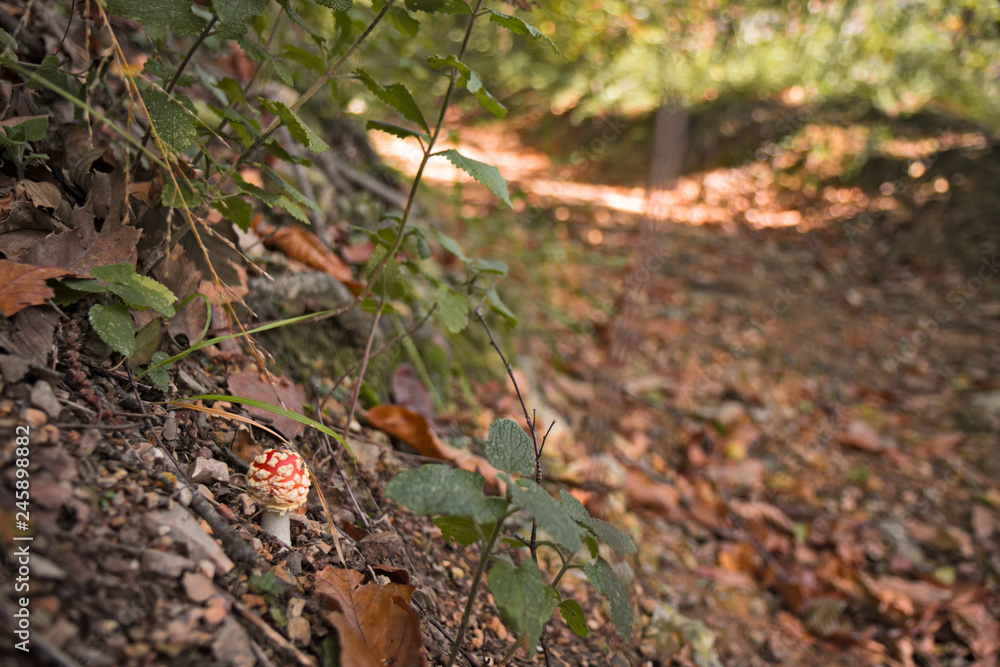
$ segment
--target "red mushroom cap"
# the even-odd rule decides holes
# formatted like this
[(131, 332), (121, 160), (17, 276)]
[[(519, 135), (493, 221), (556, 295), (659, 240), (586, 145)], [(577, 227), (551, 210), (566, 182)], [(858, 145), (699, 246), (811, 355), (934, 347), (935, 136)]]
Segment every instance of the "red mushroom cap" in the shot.
[(304, 462), (297, 453), (285, 450), (269, 449), (258, 456), (251, 465), (247, 477), (246, 488), (250, 497), (271, 509), (285, 511), (299, 507), (306, 502), (310, 485), (310, 478)]

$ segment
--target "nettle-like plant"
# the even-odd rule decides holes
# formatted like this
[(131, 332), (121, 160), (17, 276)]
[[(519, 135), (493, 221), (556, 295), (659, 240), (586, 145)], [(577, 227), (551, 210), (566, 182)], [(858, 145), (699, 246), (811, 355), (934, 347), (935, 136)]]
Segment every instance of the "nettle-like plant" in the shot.
[[(500, 471), (497, 478), (505, 485), (503, 495), (484, 495), (485, 478), (480, 474), (442, 464), (432, 464), (398, 474), (386, 485), (385, 496), (418, 514), (432, 517), (444, 536), (466, 547), (479, 543), (482, 549), (448, 664), (453, 665), (461, 646), (483, 578), (488, 571), (488, 585), (503, 622), (517, 637), (500, 664), (506, 664), (524, 641), (529, 656), (533, 656), (544, 628), (557, 607), (572, 631), (584, 638), (590, 634), (582, 607), (572, 598), (563, 598), (557, 586), (569, 570), (581, 569), (595, 589), (609, 599), (612, 622), (624, 640), (630, 635), (634, 617), (627, 589), (600, 551), (599, 541), (623, 556), (638, 553), (632, 537), (608, 522), (592, 517), (583, 504), (563, 489), (558, 501), (541, 486), (541, 456), (548, 433), (538, 440), (534, 417), (528, 413), (514, 376), (510, 373), (531, 434), (510, 418), (499, 418), (490, 425), (484, 451), (488, 462)], [(538, 550), (542, 546), (554, 551), (562, 565), (546, 584), (538, 564)], [(510, 554), (498, 551), (501, 542), (514, 550), (527, 548), (531, 556), (518, 565)], [(531, 522), (530, 537), (503, 533), (520, 519)], [(510, 372), (511, 368), (487, 326), (490, 340)], [(578, 557), (585, 546), (588, 558), (580, 561)], [(537, 539), (538, 528), (551, 539)], [(476, 313), (485, 327), (481, 304)]]

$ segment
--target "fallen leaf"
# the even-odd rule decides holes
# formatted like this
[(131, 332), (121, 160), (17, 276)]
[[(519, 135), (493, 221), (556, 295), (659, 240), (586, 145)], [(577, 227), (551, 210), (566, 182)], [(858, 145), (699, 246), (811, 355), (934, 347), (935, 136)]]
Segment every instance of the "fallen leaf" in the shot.
[(6, 317), (10, 317), (26, 307), (43, 304), (54, 295), (54, 291), (45, 283), (47, 279), (66, 275), (72, 272), (62, 268), (49, 266), (43, 267), (27, 264), (22, 264), (7, 260), (0, 260), (0, 309)]
[(853, 420), (838, 438), (842, 444), (873, 453), (883, 453), (890, 450), (895, 449), (895, 443), (890, 439), (881, 437), (871, 425), (859, 420)]
[[(342, 664), (383, 665), (390, 667), (426, 667), (428, 662), (424, 651), (420, 617), (410, 605), (410, 600), (415, 587), (392, 582), (382, 585), (374, 583), (363, 584), (364, 576), (356, 571), (329, 566), (315, 576), (316, 592), (330, 611), (326, 617), (340, 632), (342, 640), (342, 659), (349, 657), (360, 662)], [(374, 661), (370, 663), (353, 645), (359, 636)]]
[(972, 511), (971, 523), (975, 537), (979, 544), (985, 548), (986, 544), (997, 531), (997, 521), (992, 512), (984, 506), (976, 505)]
[[(300, 385), (293, 383), (283, 376), (273, 377), (273, 384), (262, 374), (251, 371), (238, 371), (229, 375), (228, 382), (229, 391), (232, 395), (277, 405), (281, 405), (294, 412), (300, 412), (306, 400), (305, 391)], [(290, 439), (297, 437), (304, 431), (305, 425), (291, 419), (251, 406), (243, 406), (252, 415), (271, 420), (274, 426)]]
[(331, 253), (316, 235), (301, 227), (291, 226), (277, 228), (268, 226), (258, 220), (254, 222), (254, 231), (263, 238), (264, 246), (269, 249), (278, 250), (288, 257), (310, 268), (326, 273), (341, 282), (356, 294), (364, 287), (354, 279), (353, 272), (341, 258)]
[(412, 366), (408, 364), (402, 364), (393, 374), (391, 380), (392, 395), (396, 403), (421, 415), (433, 422), (435, 414), (434, 404), (430, 393), (418, 376)]

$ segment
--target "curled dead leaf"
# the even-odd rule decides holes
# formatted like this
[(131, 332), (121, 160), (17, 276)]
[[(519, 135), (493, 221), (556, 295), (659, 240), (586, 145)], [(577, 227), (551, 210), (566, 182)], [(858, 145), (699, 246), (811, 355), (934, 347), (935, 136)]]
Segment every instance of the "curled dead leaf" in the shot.
[(4, 260), (0, 260), (0, 311), (8, 318), (26, 307), (42, 304), (54, 295), (54, 291), (45, 283), (47, 279), (66, 275), (73, 272), (62, 268), (49, 266), (44, 267)]

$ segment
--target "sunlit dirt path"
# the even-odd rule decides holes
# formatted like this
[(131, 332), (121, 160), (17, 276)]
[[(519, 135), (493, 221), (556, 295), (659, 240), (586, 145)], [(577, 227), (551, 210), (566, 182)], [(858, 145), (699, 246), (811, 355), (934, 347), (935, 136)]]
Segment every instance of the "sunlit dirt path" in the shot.
[[(1000, 166), (980, 136), (942, 135), (932, 145), (900, 142), (884, 148), (884, 160), (900, 166), (842, 184), (829, 163), (808, 164), (797, 174), (781, 170), (788, 156), (685, 176), (670, 196), (671, 210), (654, 270), (631, 275), (644, 281), (643, 336), (630, 358), (612, 452), (583, 451), (581, 432), (594, 402), (598, 369), (608, 362), (605, 333), (630, 266), (645, 190), (560, 181), (558, 168), (511, 137), (481, 129), (466, 135), (462, 154), (500, 166), (516, 194), (517, 212), (503, 212), (462, 174), (441, 160), (424, 174), (436, 185), (461, 182), (464, 208), (451, 227), (477, 253), (503, 258), (513, 269), (501, 290), (523, 317), (513, 336), (541, 418), (558, 420), (558, 437), (546, 460), (551, 478), (580, 488), (594, 510), (631, 527), (641, 546), (638, 558), (619, 566), (631, 584), (639, 616), (632, 646), (636, 656), (662, 664), (711, 664), (711, 638), (719, 661), (726, 665), (995, 664), (998, 655), (1000, 458), (1000, 283), (994, 217), (1000, 208), (992, 191)], [(410, 173), (420, 153), (397, 139), (379, 137), (378, 152), (397, 169)], [(814, 146), (849, 153), (851, 131), (810, 134)]]

